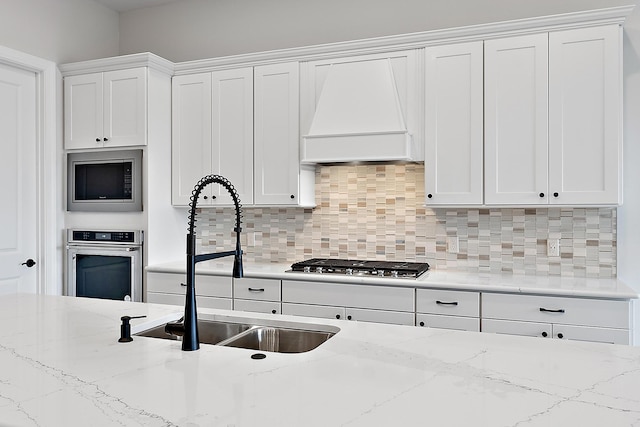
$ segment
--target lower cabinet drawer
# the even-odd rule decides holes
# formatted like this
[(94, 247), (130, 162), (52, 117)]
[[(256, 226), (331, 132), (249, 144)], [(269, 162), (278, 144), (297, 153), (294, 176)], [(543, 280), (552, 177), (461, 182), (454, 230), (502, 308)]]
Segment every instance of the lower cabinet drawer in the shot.
[(453, 316), (479, 317), (480, 301), (480, 292), (443, 290), (431, 289), (417, 289), (416, 294), (416, 310), (418, 313), (437, 314)]
[(281, 314), (281, 305), (279, 302), (265, 301), (243, 300), (241, 299), (234, 299), (234, 310), (243, 311), (263, 313)]
[(470, 317), (450, 316), (416, 313), (416, 325), (419, 326), (446, 329), (461, 330), (479, 332), (480, 330), (480, 319), (477, 317)]
[(591, 326), (624, 329), (629, 329), (630, 317), (630, 302), (617, 300), (600, 300), (596, 299), (523, 295), (483, 293), (482, 298), (482, 318), (498, 319), (585, 326)]
[[(185, 295), (173, 294), (147, 292), (147, 298), (146, 302), (152, 303), (176, 305), (184, 307), (185, 303)], [(196, 306), (204, 308), (221, 309), (232, 310), (232, 300), (229, 298), (223, 298), (200, 296), (196, 296)]]
[[(147, 274), (147, 292), (185, 294), (186, 292), (186, 275), (174, 273), (159, 273), (151, 272)], [(225, 276), (216, 276), (197, 274), (195, 280), (196, 295), (200, 296), (204, 296), (228, 298), (232, 298), (232, 278)]]
[(274, 301), (281, 301), (281, 281), (273, 279), (243, 278), (239, 279), (233, 279), (234, 297), (235, 298), (251, 300)]

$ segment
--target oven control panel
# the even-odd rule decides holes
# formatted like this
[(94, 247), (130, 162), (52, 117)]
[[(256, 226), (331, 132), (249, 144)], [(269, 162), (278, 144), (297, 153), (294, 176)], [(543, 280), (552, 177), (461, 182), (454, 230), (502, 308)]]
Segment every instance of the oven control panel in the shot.
[(120, 231), (122, 230), (100, 231), (74, 230), (70, 230), (69, 241), (78, 243), (85, 242), (121, 243), (141, 243), (141, 239), (142, 231)]

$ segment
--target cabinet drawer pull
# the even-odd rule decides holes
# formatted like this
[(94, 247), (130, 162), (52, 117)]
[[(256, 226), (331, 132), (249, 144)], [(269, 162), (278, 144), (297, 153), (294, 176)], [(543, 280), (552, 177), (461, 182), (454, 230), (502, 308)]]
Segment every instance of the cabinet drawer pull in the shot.
[(541, 307), (540, 307), (539, 311), (541, 312), (558, 313), (565, 313), (565, 310), (563, 309), (548, 309)]
[(250, 292), (263, 292), (266, 290), (263, 288), (253, 288), (249, 287), (248, 290)]
[(445, 302), (437, 300), (436, 299), (436, 304), (438, 305), (442, 305), (457, 306), (458, 304), (458, 302)]

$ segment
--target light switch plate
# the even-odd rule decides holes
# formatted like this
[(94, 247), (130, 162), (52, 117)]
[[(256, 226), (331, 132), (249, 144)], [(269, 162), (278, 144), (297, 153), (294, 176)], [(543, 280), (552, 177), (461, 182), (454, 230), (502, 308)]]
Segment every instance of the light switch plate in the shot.
[(447, 252), (456, 254), (459, 253), (459, 241), (458, 236), (449, 236), (451, 237), (447, 237)]

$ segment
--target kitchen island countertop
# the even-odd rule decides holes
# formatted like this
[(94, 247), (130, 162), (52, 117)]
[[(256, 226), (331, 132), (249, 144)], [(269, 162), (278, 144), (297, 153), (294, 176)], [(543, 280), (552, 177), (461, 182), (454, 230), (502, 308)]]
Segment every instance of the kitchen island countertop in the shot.
[[(128, 343), (118, 343), (121, 316), (147, 315), (146, 319), (132, 320), (135, 330), (177, 317), (175, 306), (68, 297), (25, 295), (0, 296), (0, 318), (5, 326), (0, 332), (0, 425), (5, 426), (247, 426), (486, 426), (619, 426), (640, 425), (640, 348), (558, 340), (536, 340), (523, 337), (353, 322), (282, 317), (291, 321), (333, 325), (342, 330), (315, 350), (299, 354), (267, 353), (264, 360), (252, 360), (253, 350), (204, 345), (197, 352), (182, 352), (178, 341), (139, 337)], [(216, 316), (271, 318), (265, 315), (201, 309)]]
[[(431, 270), (417, 279), (368, 277), (364, 276), (348, 276), (341, 274), (320, 274), (292, 272), (289, 264), (269, 263), (253, 263), (244, 261), (244, 276), (254, 278), (315, 281), (334, 283), (359, 284), (475, 291), (533, 294), (556, 296), (616, 299), (637, 299), (639, 293), (618, 278), (589, 278), (558, 276), (502, 274), (488, 273), (473, 273), (437, 270)], [(224, 260), (216, 260), (199, 263), (195, 271), (200, 274), (220, 275), (231, 276), (232, 261)], [(186, 274), (185, 260), (148, 266), (145, 271), (160, 273), (173, 273)]]

